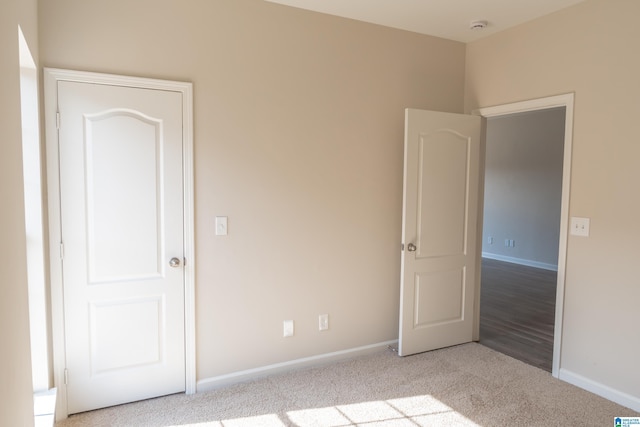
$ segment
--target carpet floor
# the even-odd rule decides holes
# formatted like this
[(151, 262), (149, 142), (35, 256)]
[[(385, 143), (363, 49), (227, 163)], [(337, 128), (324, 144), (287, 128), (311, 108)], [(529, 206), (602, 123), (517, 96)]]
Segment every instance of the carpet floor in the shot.
[(190, 396), (179, 394), (73, 415), (63, 421), (56, 423), (56, 427), (97, 426), (136, 426), (259, 427), (364, 426), (368, 427), (391, 426), (395, 427), (440, 426), (612, 426), (615, 416), (639, 416), (634, 411), (556, 379), (546, 372), (476, 343), (458, 346), (402, 358), (390, 351), (386, 351), (317, 367), (289, 372)]

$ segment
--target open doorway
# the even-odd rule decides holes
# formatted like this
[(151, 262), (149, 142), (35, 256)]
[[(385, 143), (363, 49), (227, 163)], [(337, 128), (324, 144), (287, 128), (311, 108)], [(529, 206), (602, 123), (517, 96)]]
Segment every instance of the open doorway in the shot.
[(552, 372), (556, 377), (559, 370), (564, 292), (564, 277), (568, 223), (568, 201), (570, 177), (573, 104), (573, 95), (571, 94), (477, 110), (487, 121), (482, 251), (482, 274), (479, 301), (479, 338), (481, 343), (530, 364)]
[(484, 184), (484, 199), (480, 323), (480, 342), (488, 347), (550, 372), (552, 367), (556, 288), (561, 209), (565, 111), (565, 107), (553, 108), (494, 117), (487, 120)]

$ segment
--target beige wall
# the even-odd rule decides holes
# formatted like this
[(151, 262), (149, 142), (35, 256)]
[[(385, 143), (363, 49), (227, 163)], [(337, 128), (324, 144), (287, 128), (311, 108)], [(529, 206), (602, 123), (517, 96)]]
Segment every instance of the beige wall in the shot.
[(0, 4), (0, 87), (0, 150), (0, 193), (3, 205), (0, 211), (0, 278), (0, 341), (2, 345), (0, 352), (1, 385), (0, 390), (0, 426), (27, 426), (33, 424), (33, 407), (30, 356), (25, 233), (21, 144), (20, 96), (20, 68), (18, 52), (18, 26), (21, 26), (31, 50), (37, 55), (37, 13), (35, 0), (3, 0)]
[(587, 238), (570, 236), (568, 244), (564, 326), (561, 367), (565, 373), (581, 375), (588, 382), (607, 386), (640, 400), (638, 309), (640, 290), (637, 267), (640, 256), (638, 215), (640, 204), (638, 195), (640, 147), (637, 128), (640, 93), (640, 27), (636, 24), (640, 13), (640, 3), (636, 0), (593, 0), (467, 45), (465, 110), (575, 91), (575, 110), (570, 215), (591, 217), (591, 236)]
[[(403, 136), (404, 108), (411, 107), (454, 112), (463, 112), (465, 48), (463, 44), (276, 5), (258, 0), (194, 0), (186, 3), (170, 0), (111, 1), (59, 0), (40, 2), (41, 61), (44, 66), (193, 81), (195, 94), (195, 142), (197, 293), (197, 378), (204, 379), (255, 367), (397, 339), (398, 325)], [(229, 216), (229, 236), (214, 236), (214, 216)], [(282, 339), (282, 323), (286, 318), (296, 320), (296, 337)], [(330, 331), (318, 333), (318, 314), (330, 314)]]

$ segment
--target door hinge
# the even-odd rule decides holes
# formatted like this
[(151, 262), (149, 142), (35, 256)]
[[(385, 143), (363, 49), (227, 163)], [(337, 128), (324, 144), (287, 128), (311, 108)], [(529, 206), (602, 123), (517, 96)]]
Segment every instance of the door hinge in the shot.
[(63, 242), (60, 242), (60, 259), (63, 260), (64, 258), (64, 246)]
[(402, 243), (401, 246), (401, 251), (404, 251), (405, 247), (404, 243)]
[(60, 113), (58, 112), (56, 112), (56, 129), (60, 130)]
[(65, 367), (64, 372), (64, 384), (67, 385), (68, 385), (68, 371)]

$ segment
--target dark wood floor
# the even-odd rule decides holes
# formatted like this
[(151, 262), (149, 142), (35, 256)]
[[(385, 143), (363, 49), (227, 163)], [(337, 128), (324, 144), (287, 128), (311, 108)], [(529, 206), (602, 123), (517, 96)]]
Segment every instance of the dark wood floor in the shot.
[(553, 347), (556, 287), (557, 272), (483, 258), (482, 262), (480, 324), (480, 343), (488, 347), (545, 370), (551, 372)]

